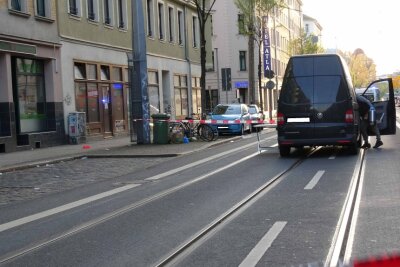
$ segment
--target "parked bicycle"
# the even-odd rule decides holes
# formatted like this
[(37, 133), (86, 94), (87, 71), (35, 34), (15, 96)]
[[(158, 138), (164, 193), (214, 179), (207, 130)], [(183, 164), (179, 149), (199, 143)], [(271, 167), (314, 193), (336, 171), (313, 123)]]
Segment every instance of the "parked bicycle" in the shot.
[(193, 122), (174, 122), (170, 123), (169, 133), (170, 137), (170, 143), (180, 143), (184, 135), (191, 140), (200, 139), (204, 141), (212, 141), (218, 139), (218, 132), (214, 131), (210, 125), (200, 123), (198, 114), (192, 114), (193, 117), (186, 117), (185, 120), (193, 120)]

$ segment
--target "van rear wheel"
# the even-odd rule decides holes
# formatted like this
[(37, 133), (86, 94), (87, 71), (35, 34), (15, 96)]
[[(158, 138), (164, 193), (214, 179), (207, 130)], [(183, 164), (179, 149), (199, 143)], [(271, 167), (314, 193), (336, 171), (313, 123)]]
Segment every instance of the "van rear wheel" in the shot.
[(291, 148), (290, 146), (283, 146), (279, 145), (279, 152), (281, 157), (285, 157), (289, 156)]
[(349, 152), (353, 155), (358, 155), (360, 148), (360, 147), (357, 141), (353, 143), (349, 146)]

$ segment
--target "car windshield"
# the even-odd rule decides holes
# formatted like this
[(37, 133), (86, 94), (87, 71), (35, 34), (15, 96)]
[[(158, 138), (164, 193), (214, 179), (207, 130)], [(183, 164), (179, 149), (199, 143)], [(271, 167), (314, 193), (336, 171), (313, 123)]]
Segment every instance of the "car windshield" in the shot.
[(249, 106), (249, 112), (250, 114), (254, 114), (258, 113), (257, 108), (253, 106)]
[(239, 105), (219, 105), (217, 106), (216, 106), (213, 112), (214, 115), (228, 115), (237, 114), (241, 114), (241, 110)]

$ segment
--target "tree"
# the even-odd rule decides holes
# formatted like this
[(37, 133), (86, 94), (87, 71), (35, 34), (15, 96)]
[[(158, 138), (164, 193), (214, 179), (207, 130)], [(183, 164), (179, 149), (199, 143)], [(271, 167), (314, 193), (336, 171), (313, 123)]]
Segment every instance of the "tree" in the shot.
[(205, 34), (206, 24), (216, 0), (190, 0), (195, 5), (199, 21), (200, 37), (200, 47), (201, 69), (201, 76), (200, 81), (201, 93), (201, 97), (202, 117), (206, 116), (204, 115), (204, 110), (206, 106), (206, 58), (207, 54), (206, 47), (206, 41)]
[(256, 102), (255, 96), (255, 92), (254, 49), (254, 43), (258, 45), (259, 58), (258, 63), (258, 75), (261, 104), (261, 109), (263, 109), (262, 104), (261, 72), (261, 50), (263, 38), (262, 37), (263, 30), (262, 19), (263, 15), (269, 17), (273, 12), (275, 8), (281, 8), (285, 7), (284, 0), (235, 0), (236, 5), (243, 16), (242, 25), (238, 25), (242, 35), (243, 34), (248, 37), (249, 70), (248, 72), (249, 88), (249, 102)]
[(376, 79), (376, 66), (373, 60), (366, 56), (363, 50), (358, 48), (354, 52), (351, 56), (349, 62), (349, 67), (352, 80), (354, 87), (358, 88), (365, 87), (372, 81)]
[(303, 30), (301, 34), (298, 38), (292, 40), (289, 44), (289, 52), (291, 56), (294, 55), (313, 54), (317, 54), (322, 53), (325, 51), (323, 47), (321, 47), (315, 39), (319, 37), (312, 34), (307, 35)]

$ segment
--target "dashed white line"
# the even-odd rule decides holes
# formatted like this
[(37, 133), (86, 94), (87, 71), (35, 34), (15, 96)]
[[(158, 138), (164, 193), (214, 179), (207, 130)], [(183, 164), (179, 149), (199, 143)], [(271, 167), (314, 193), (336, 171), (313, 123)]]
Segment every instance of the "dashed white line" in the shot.
[(334, 154), (327, 159), (331, 160), (334, 160), (336, 157), (336, 153)]
[(28, 216), (12, 221), (5, 223), (0, 225), (0, 232), (2, 232), (18, 226), (44, 218), (52, 215), (72, 209), (101, 199), (136, 187), (140, 186), (140, 184), (131, 184), (111, 190), (95, 195), (73, 202), (51, 209), (41, 212)]
[(318, 182), (319, 182), (320, 178), (324, 175), (325, 171), (323, 170), (321, 170), (317, 172), (311, 180), (305, 187), (304, 190), (309, 190), (313, 189)]
[(256, 266), (256, 265), (268, 249), (269, 249), (273, 242), (277, 237), (286, 225), (288, 223), (284, 221), (279, 221), (274, 223), (274, 224), (264, 236), (258, 243), (250, 252), (247, 256), (242, 262), (239, 266), (240, 267), (247, 267)]

